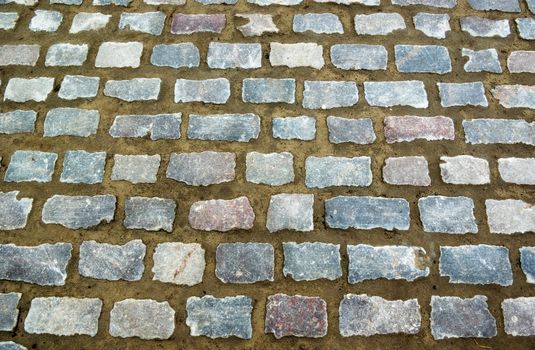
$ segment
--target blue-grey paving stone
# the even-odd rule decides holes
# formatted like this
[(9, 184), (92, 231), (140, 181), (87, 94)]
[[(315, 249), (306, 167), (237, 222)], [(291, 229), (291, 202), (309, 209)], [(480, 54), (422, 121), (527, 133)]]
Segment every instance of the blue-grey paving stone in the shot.
[(437, 83), (442, 107), (465, 106), (477, 106), (488, 107), (488, 102), (485, 93), (485, 89), (482, 82), (470, 82), (466, 83)]
[(535, 297), (518, 297), (520, 298), (506, 299), (501, 304), (504, 320), (504, 329), (506, 334), (513, 336), (535, 336), (535, 327), (533, 327), (535, 320)]
[(246, 24), (236, 27), (245, 37), (257, 36), (261, 36), (265, 33), (278, 33), (279, 31), (278, 27), (273, 21), (273, 15), (269, 14), (249, 13), (236, 13), (235, 16), (249, 20)]
[(527, 283), (535, 284), (535, 247), (522, 247), (519, 249), (520, 253), (520, 257), (521, 267), (524, 274), (525, 274)]
[(497, 50), (493, 48), (489, 49), (477, 50), (473, 50), (465, 48), (462, 48), (462, 57), (468, 57), (468, 61), (464, 64), (464, 70), (467, 72), (481, 72), (502, 73), (502, 69), (499, 60)]
[(478, 233), (478, 228), (474, 214), (474, 203), (472, 199), (467, 197), (461, 197), (430, 196), (418, 199), (418, 206), (420, 213), (420, 218), (422, 222), (424, 231), (429, 232), (457, 234), (472, 233)]
[(314, 194), (300, 194), (280, 193), (282, 194), (272, 195), (270, 201), (267, 215), (266, 224), (268, 231), (272, 233), (282, 230), (291, 230), (305, 232), (312, 231), (314, 227), (313, 220), (313, 214)]
[(438, 39), (445, 39), (447, 32), (451, 31), (450, 23), (449, 22), (451, 17), (447, 14), (439, 14), (419, 12), (413, 18), (415, 29), (421, 31), (426, 36)]
[(293, 22), (293, 31), (297, 33), (302, 33), (309, 31), (319, 34), (331, 34), (336, 33), (343, 34), (344, 30), (341, 22), (338, 16), (332, 13), (309, 13), (305, 14), (298, 14), (294, 15)]
[(20, 191), (13, 191), (9, 192), (0, 192), (0, 230), (12, 230), (22, 228), (26, 226), (28, 216), (32, 208), (33, 198), (24, 198), (16, 199)]
[(80, 66), (86, 61), (88, 53), (88, 44), (80, 44), (58, 43), (50, 46), (47, 52), (45, 63), (45, 66)]
[(290, 152), (270, 153), (249, 152), (246, 156), (246, 181), (258, 184), (264, 184), (272, 186), (276, 186), (290, 183), (294, 181), (294, 171), (293, 156)]
[(516, 84), (517, 85), (498, 85), (490, 91), (494, 97), (499, 100), (500, 105), (506, 108), (524, 108), (535, 109), (535, 86), (520, 85)]
[(465, 245), (456, 247), (446, 246), (440, 246), (440, 253), (439, 268), (441, 276), (449, 277), (449, 283), (482, 284), (497, 284), (503, 286), (508, 286), (513, 284), (513, 278), (509, 256), (509, 251), (506, 247), (486, 245)]
[(30, 31), (39, 32), (41, 31), (46, 32), (56, 32), (60, 25), (63, 19), (62, 13), (58, 11), (42, 10), (35, 10), (34, 15), (31, 19), (29, 26)]
[(399, 72), (406, 73), (428, 73), (445, 74), (451, 72), (452, 69), (450, 56), (447, 48), (443, 46), (431, 45), (395, 45), (395, 56), (396, 66)]
[(454, 8), (457, 4), (457, 0), (392, 0), (392, 4), (397, 5), (403, 6), (420, 5), (433, 7), (440, 8), (450, 8), (448, 9)]
[(55, 195), (47, 199), (43, 207), (42, 214), (42, 221), (46, 224), (58, 224), (71, 229), (85, 229), (96, 226), (103, 222), (108, 223), (114, 219), (116, 204), (116, 197), (112, 195), (78, 196)]
[(233, 68), (252, 69), (261, 67), (262, 53), (261, 45), (256, 43), (228, 43), (210, 42), (208, 47), (207, 62), (209, 68), (216, 69), (228, 69)]
[(309, 109), (326, 109), (348, 107), (356, 105), (359, 99), (357, 84), (352, 81), (310, 81), (306, 80), (304, 83), (303, 102), (303, 107)]
[(166, 16), (164, 12), (155, 12), (135, 13), (131, 13), (123, 12), (120, 17), (119, 25), (119, 29), (128, 29), (132, 31), (150, 34), (153, 35), (160, 35), (163, 29)]
[(217, 246), (216, 253), (216, 264), (215, 273), (216, 277), (224, 283), (230, 283), (249, 284), (262, 281), (274, 281), (274, 249), (272, 245), (267, 243), (222, 243)]
[(460, 155), (452, 157), (441, 156), (440, 160), (444, 163), (440, 163), (440, 169), (443, 182), (450, 184), (475, 185), (490, 184), (490, 170), (488, 161), (486, 159), (473, 157), (468, 155)]
[(531, 203), (521, 200), (509, 199), (501, 200), (487, 199), (485, 202), (488, 225), (491, 233), (506, 234), (522, 233), (531, 232), (535, 232), (535, 206)]
[(283, 273), (285, 277), (290, 276), (296, 281), (309, 281), (321, 279), (335, 280), (342, 276), (340, 249), (340, 244), (334, 244), (315, 242), (306, 242), (302, 243), (290, 242), (283, 242), (284, 258), (284, 264)]
[(81, 4), (83, 0), (50, 0), (50, 3), (52, 4), (56, 4), (73, 5), (81, 5)]
[(160, 90), (161, 80), (160, 78), (136, 78), (129, 80), (108, 80), (105, 85), (104, 91), (104, 95), (117, 98), (128, 102), (139, 101), (158, 100)]
[(225, 104), (230, 96), (230, 82), (224, 78), (218, 78), (214, 79), (199, 80), (177, 79), (174, 88), (174, 103), (189, 102), (199, 102), (217, 104)]
[(236, 4), (238, 0), (195, 0), (195, 1), (204, 5), (221, 4), (226, 4), (230, 5), (232, 4)]
[(303, 0), (247, 0), (247, 2), (253, 4), (261, 6), (278, 5), (288, 6), (297, 5), (303, 2)]
[(13, 78), (9, 79), (4, 95), (4, 101), (8, 100), (16, 102), (26, 102), (30, 101), (41, 102), (45, 101), (52, 90), (54, 86), (54, 78), (44, 77), (38, 77), (36, 78)]
[(27, 348), (26, 347), (16, 343), (12, 341), (3, 341), (5, 342), (0, 342), (0, 350), (27, 350)]
[(48, 111), (44, 123), (44, 137), (67, 136), (72, 136), (87, 137), (96, 134), (98, 127), (100, 118), (100, 114), (98, 110), (92, 110), (73, 108), (56, 108)]
[(464, 17), (460, 19), (461, 30), (469, 34), (473, 37), (498, 37), (503, 38), (508, 37), (511, 33), (509, 22), (510, 21), (506, 19), (502, 20), (494, 20), (481, 17), (472, 16), (468, 17)]
[(298, 116), (296, 117), (277, 117), (272, 119), (272, 130), (273, 138), (287, 140), (300, 140), (307, 141), (314, 140), (316, 135), (316, 120), (314, 117), (304, 116)]
[(16, 328), (19, 313), (18, 304), (22, 295), (21, 293), (16, 293), (13, 292), (9, 293), (0, 293), (0, 331), (12, 331)]
[(325, 213), (327, 226), (331, 228), (348, 229), (348, 228), (365, 229), (382, 228), (388, 230), (398, 229), (399, 230), (408, 230), (410, 225), (410, 213), (409, 204), (405, 199), (399, 198), (392, 198), (361, 196), (338, 196), (325, 200)]
[(496, 320), (490, 312), (487, 303), (487, 297), (482, 295), (477, 295), (471, 298), (447, 297), (431, 296), (431, 332), (435, 340), (439, 340), (449, 338), (491, 338), (497, 336)]
[(62, 81), (60, 89), (58, 93), (58, 97), (64, 99), (68, 100), (72, 100), (80, 98), (93, 98), (97, 96), (100, 81), (100, 77), (92, 77), (77, 75), (66, 75)]
[(377, 296), (346, 294), (340, 303), (339, 310), (339, 331), (342, 337), (357, 336), (370, 336), (380, 334), (393, 334), (397, 333), (416, 334), (420, 332), (421, 322), (420, 306), (417, 299), (401, 300), (387, 300)]
[(315, 43), (288, 43), (270, 42), (270, 48), (269, 59), (270, 63), (273, 67), (280, 66), (285, 66), (291, 68), (304, 67), (308, 67), (320, 70), (325, 64), (323, 56), (323, 46)]
[(15, 110), (7, 112), (0, 113), (0, 133), (3, 134), (29, 133), (33, 133), (35, 130), (35, 124), (37, 116), (37, 112), (30, 110)]
[[(516, 19), (515, 19), (517, 26), (518, 31), (521, 38), (527, 40), (535, 40), (535, 19), (531, 18), (518, 18)], [(535, 12), (535, 0), (533, 6)]]
[(128, 197), (125, 202), (125, 213), (124, 226), (128, 229), (143, 229), (149, 231), (154, 231), (163, 230), (168, 232), (172, 232), (174, 219), (175, 219), (176, 203), (174, 200), (170, 199), (154, 197), (150, 198), (144, 197)]
[(371, 161), (371, 157), (352, 157), (354, 158), (328, 156), (324, 157), (308, 156), (305, 161), (305, 168), (306, 174), (305, 179), (305, 183), (308, 188), (324, 188), (334, 186), (354, 186), (365, 187), (370, 186), (372, 182)]
[(406, 25), (402, 16), (398, 13), (376, 13), (372, 14), (355, 15), (354, 20), (356, 33), (360, 35), (387, 35), (399, 30), (405, 29)]
[(276, 102), (293, 104), (295, 101), (295, 79), (282, 79), (260, 78), (247, 78), (243, 80), (242, 91), (242, 100), (247, 103), (278, 103)]
[(428, 102), (427, 95), (423, 81), (396, 81), (374, 82), (364, 82), (365, 98), (369, 105), (382, 107), (405, 106), (410, 106), (416, 108), (428, 108)]
[(198, 153), (172, 153), (170, 157), (169, 164), (166, 173), (166, 177), (195, 186), (205, 186), (233, 181), (235, 177), (236, 157), (235, 153), (223, 152), (217, 152), (206, 151)]
[(74, 34), (85, 31), (96, 31), (105, 28), (109, 21), (112, 16), (105, 14), (97, 12), (93, 13), (85, 12), (78, 12), (73, 18), (71, 26), (69, 30), (69, 34)]
[(258, 115), (250, 113), (244, 114), (227, 114), (199, 115), (191, 114), (189, 118), (188, 135), (188, 139), (207, 140), (248, 142), (252, 139), (257, 139), (260, 132), (260, 119)]
[(535, 122), (529, 123), (525, 120), (521, 119), (482, 119), (463, 120), (462, 125), (463, 125), (466, 142), (472, 144), (520, 144), (535, 145)]
[(335, 144), (345, 143), (366, 144), (372, 144), (376, 139), (372, 121), (370, 118), (355, 119), (342, 118), (333, 116), (327, 116), (327, 123), (329, 135), (329, 142)]
[(4, 181), (9, 182), (27, 182), (31, 181), (36, 182), (49, 182), (52, 180), (52, 176), (57, 158), (58, 157), (56, 153), (43, 152), (39, 151), (20, 151), (20, 150), (13, 153), (7, 170), (5, 174)]
[(186, 2), (186, 0), (145, 0), (143, 1), (145, 4), (152, 5), (184, 5)]
[(95, 67), (100, 68), (121, 68), (125, 67), (136, 68), (140, 66), (140, 61), (143, 49), (143, 42), (103, 42), (99, 47), (95, 61)]
[(71, 257), (72, 245), (69, 243), (62, 243), (48, 244), (49, 243), (36, 246), (17, 246), (13, 244), (0, 244), (0, 257), (0, 280), (18, 281), (47, 286), (63, 286), (67, 277), (67, 273), (66, 269)]
[(519, 0), (468, 0), (469, 4), (474, 10), (485, 11), (493, 11), (493, 10), (505, 12), (519, 12), (521, 11), (520, 7)]
[(403, 157), (390, 157), (385, 160), (385, 164), (383, 168), (383, 180), (385, 183), (397, 185), (424, 186), (431, 186), (431, 179), (429, 175), (428, 163), (425, 157), (421, 156), (405, 156)]
[(141, 115), (120, 115), (116, 116), (112, 125), (109, 131), (110, 136), (115, 138), (122, 137), (126, 137), (139, 138), (149, 136), (151, 140), (170, 139), (179, 139), (181, 136), (180, 128), (182, 120), (181, 117), (181, 113), (175, 113), (171, 114)]
[(0, 12), (0, 30), (9, 30), (14, 29), (18, 21), (19, 17), (18, 13), (16, 12)]
[(528, 10), (529, 9), (531, 13), (535, 14), (535, 0), (526, 0), (528, 6)]
[(93, 6), (100, 6), (115, 5), (119, 6), (128, 7), (132, 0), (93, 0), (92, 3)]
[(99, 243), (93, 240), (89, 241), (83, 241), (80, 246), (80, 255), (78, 267), (80, 275), (89, 278), (100, 279), (112, 281), (122, 280), (131, 281), (137, 281), (141, 279), (144, 271), (144, 265), (143, 261), (146, 251), (146, 247), (140, 239), (136, 239), (128, 242), (123, 245), (115, 245), (104, 243)]
[(353, 44), (336, 44), (331, 46), (330, 53), (331, 62), (337, 68), (345, 70), (386, 70), (388, 59), (388, 53), (385, 47), (381, 45)]
[(200, 56), (198, 48), (191, 42), (189, 43), (167, 44), (158, 44), (153, 47), (151, 58), (151, 64), (156, 66), (178, 68), (189, 68), (198, 67), (200, 62)]
[(197, 297), (188, 297), (186, 306), (187, 314), (186, 324), (190, 329), (190, 336), (206, 336), (213, 339), (218, 338), (227, 338), (233, 336), (243, 339), (250, 339), (252, 336), (252, 323), (251, 319), (253, 306), (253, 302), (251, 298), (246, 296), (240, 296), (220, 298), (216, 298), (210, 295), (206, 295), (201, 298)]
[(60, 178), (60, 182), (67, 183), (74, 183), (93, 184), (102, 183), (103, 180), (104, 170), (106, 159), (106, 152), (96, 152), (92, 153), (81, 150), (76, 150), (72, 151), (67, 151), (65, 154), (63, 164), (63, 170)]
[(35, 66), (37, 61), (39, 57), (40, 45), (29, 45), (21, 44), (19, 45), (4, 45), (0, 46), (0, 66), (18, 65), (27, 66)]
[(368, 280), (373, 280), (382, 278), (390, 280), (401, 280), (412, 281), (429, 275), (429, 268), (425, 266), (425, 257), (426, 253), (423, 248), (412, 246), (374, 246), (363, 244), (357, 245), (348, 245), (347, 248), (349, 258), (348, 277), (348, 282), (353, 284)]
[(111, 178), (113, 180), (124, 180), (135, 184), (140, 183), (155, 183), (157, 180), (157, 174), (161, 160), (161, 156), (157, 154), (155, 155), (126, 155), (114, 154), (114, 163)]

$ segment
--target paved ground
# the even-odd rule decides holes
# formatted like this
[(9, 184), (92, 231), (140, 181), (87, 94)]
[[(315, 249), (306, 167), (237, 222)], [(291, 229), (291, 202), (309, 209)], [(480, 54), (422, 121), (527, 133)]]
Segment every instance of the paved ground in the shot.
[(34, 0), (0, 0), (0, 139), (0, 231), (0, 349), (20, 349), (10, 340), (30, 349), (253, 349), (504, 349), (532, 349), (535, 345), (535, 157), (535, 76), (535, 2), (531, 0), (350, 0), (339, 3), (292, 0), (149, 0), (60, 0), (38, 3)]

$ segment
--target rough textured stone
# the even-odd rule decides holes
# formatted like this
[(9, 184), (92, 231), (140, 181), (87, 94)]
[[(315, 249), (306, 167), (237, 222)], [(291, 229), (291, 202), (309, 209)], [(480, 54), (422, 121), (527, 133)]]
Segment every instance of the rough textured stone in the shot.
[(139, 101), (158, 100), (160, 91), (161, 79), (159, 78), (136, 78), (129, 80), (108, 80), (105, 85), (104, 91), (104, 95), (126, 101), (128, 102)]
[(132, 1), (133, 0), (93, 0), (92, 2), (93, 6), (101, 6), (114, 5), (119, 6), (128, 7)]
[(95, 61), (95, 67), (106, 68), (120, 68), (127, 67), (136, 68), (140, 66), (140, 61), (143, 48), (143, 44), (140, 42), (103, 42), (100, 46)]
[(69, 32), (71, 34), (76, 34), (85, 31), (97, 31), (106, 27), (109, 21), (112, 16), (110, 15), (97, 12), (95, 13), (80, 12), (75, 14), (73, 18), (71, 26)]
[(218, 33), (222, 32), (226, 24), (226, 18), (224, 13), (214, 14), (189, 14), (175, 13), (173, 16), (171, 26), (171, 33), (176, 34), (187, 34), (207, 32)]
[(504, 200), (497, 200), (489, 199), (485, 201), (487, 218), (489, 227), (491, 233), (506, 234), (535, 232), (535, 205), (519, 200), (508, 199)]
[(337, 68), (345, 70), (386, 70), (388, 59), (388, 53), (385, 47), (381, 45), (353, 44), (336, 44), (331, 46), (330, 53), (331, 62)]
[(83, 0), (50, 0), (50, 3), (52, 4), (56, 4), (73, 5), (81, 5), (82, 1)]
[(0, 66), (18, 65), (27, 66), (35, 66), (36, 63), (39, 57), (40, 45), (29, 45), (24, 44), (20, 45), (0, 45)]
[(490, 11), (495, 10), (505, 12), (519, 12), (521, 11), (519, 3), (519, 0), (468, 0), (469, 4), (474, 10), (485, 11)]
[(123, 12), (120, 17), (119, 25), (119, 29), (129, 29), (132, 31), (150, 34), (153, 35), (159, 35), (162, 33), (166, 16), (164, 12), (155, 12), (135, 13), (131, 13)]
[(38, 0), (2, 0), (2, 5), (9, 4), (14, 4), (28, 6), (32, 6), (37, 4)]
[(10, 293), (0, 293), (0, 331), (8, 331), (10, 332), (14, 330), (17, 324), (18, 317), (19, 313), (18, 304), (22, 295), (21, 293), (16, 293), (12, 292)]
[(186, 305), (187, 315), (186, 324), (190, 329), (190, 336), (206, 336), (213, 339), (218, 338), (228, 338), (233, 336), (243, 339), (251, 339), (252, 335), (252, 319), (253, 301), (251, 298), (244, 296), (239, 296), (220, 298), (216, 298), (210, 295), (206, 295), (201, 298), (197, 297), (188, 297)]
[(478, 158), (467, 155), (459, 155), (461, 156), (449, 157), (443, 156), (439, 159), (445, 163), (440, 163), (440, 167), (442, 180), (446, 183), (453, 184), (478, 185), (486, 184), (490, 183), (490, 170), (488, 161), (486, 159)]
[(214, 79), (197, 80), (179, 79), (176, 80), (174, 88), (174, 103), (193, 102), (198, 102), (218, 104), (225, 104), (228, 100), (230, 96), (230, 82), (224, 78), (218, 78)]
[(12, 341), (8, 341), (4, 342), (0, 342), (0, 350), (27, 350), (27, 348), (26, 347), (16, 343)]
[(313, 219), (313, 214), (314, 194), (296, 194), (282, 193), (280, 194), (272, 195), (270, 201), (267, 216), (266, 226), (269, 232), (273, 233), (282, 230), (291, 230), (305, 232), (314, 230)]
[(286, 278), (289, 274), (294, 281), (309, 281), (321, 279), (335, 280), (342, 276), (340, 249), (340, 244), (334, 244), (315, 242), (305, 242), (299, 244), (295, 242), (283, 242), (284, 258), (284, 264), (283, 273)]
[(495, 48), (479, 50), (475, 51), (470, 49), (462, 48), (462, 57), (468, 57), (468, 61), (464, 64), (464, 70), (467, 72), (481, 72), (502, 73), (502, 70), (497, 51)]
[(182, 113), (174, 113), (172, 114), (140, 115), (120, 115), (116, 116), (112, 125), (109, 131), (110, 136), (115, 138), (122, 137), (140, 138), (149, 136), (151, 140), (169, 139), (172, 140), (181, 138), (180, 128), (182, 120)]
[(205, 186), (233, 181), (235, 178), (236, 156), (234, 153), (224, 152), (217, 152), (205, 151), (198, 153), (172, 153), (170, 159), (166, 174), (167, 177), (194, 186)]
[(499, 158), (498, 161), (498, 167), (500, 175), (503, 181), (510, 183), (518, 184), (523, 185), (535, 185), (535, 158)]
[(465, 17), (460, 18), (461, 30), (469, 34), (474, 37), (498, 37), (503, 38), (508, 37), (511, 33), (509, 22), (510, 21), (506, 19), (502, 20), (496, 20), (473, 16)]
[(406, 28), (405, 22), (402, 16), (397, 13), (374, 13), (376, 14), (356, 15), (354, 19), (356, 33), (360, 35), (387, 35), (398, 30), (402, 30)]
[(274, 249), (272, 245), (267, 243), (221, 243), (217, 246), (216, 253), (216, 264), (215, 273), (216, 277), (224, 283), (231, 283), (248, 284), (263, 281), (274, 281)]
[(35, 78), (31, 78), (27, 79), (23, 78), (13, 78), (9, 79), (4, 95), (4, 101), (8, 100), (16, 102), (26, 102), (30, 101), (41, 102), (45, 101), (52, 90), (54, 86), (54, 78), (44, 77), (39, 77)]
[(63, 170), (61, 174), (60, 182), (67, 183), (76, 183), (93, 184), (102, 183), (104, 174), (104, 170), (106, 159), (106, 152), (98, 152), (90, 153), (83, 150), (77, 150), (73, 151), (67, 151), (65, 154), (63, 164)]
[(290, 152), (272, 153), (249, 152), (246, 156), (246, 180), (253, 183), (274, 186), (286, 184), (290, 183), (294, 181), (294, 173), (293, 156)]
[(144, 0), (145, 3), (149, 5), (184, 5), (186, 2), (186, 0)]
[(0, 134), (32, 133), (35, 131), (35, 124), (37, 117), (37, 112), (30, 110), (15, 110), (7, 112), (0, 113)]
[(304, 116), (299, 116), (295, 117), (277, 117), (272, 119), (272, 130), (273, 138), (277, 139), (310, 141), (315, 139), (316, 133), (316, 120), (314, 117)]
[(242, 92), (242, 101), (249, 103), (287, 103), (291, 104), (295, 103), (295, 79), (249, 78), (243, 79)]
[(447, 297), (431, 296), (431, 332), (435, 340), (450, 338), (489, 338), (497, 336), (496, 320), (489, 311), (486, 296), (477, 295), (472, 298)]
[(511, 73), (535, 73), (535, 51), (514, 51), (510, 53), (508, 58), (507, 63), (508, 68)]
[(234, 199), (226, 200), (211, 200), (194, 202), (191, 207), (189, 213), (189, 222), (192, 228), (199, 230), (210, 231), (217, 231), (224, 232), (235, 229), (241, 229), (248, 230), (253, 227), (255, 216), (253, 209), (247, 197), (243, 196)]
[(237, 3), (237, 0), (195, 0), (195, 1), (204, 5), (211, 5), (222, 4), (233, 5)]
[(533, 326), (535, 323), (535, 297), (520, 297), (518, 298), (512, 298), (504, 300), (501, 305), (503, 313), (505, 333), (512, 336), (535, 336), (535, 329)]
[(0, 12), (0, 30), (10, 30), (14, 29), (18, 21), (19, 17), (19, 16), (17, 12)]
[(260, 36), (266, 33), (278, 33), (279, 29), (273, 21), (273, 15), (267, 14), (247, 14), (235, 14), (236, 17), (244, 18), (248, 20), (248, 23), (237, 27), (237, 29), (241, 32), (243, 36), (247, 37), (256, 36)]
[(311, 81), (305, 80), (304, 85), (303, 100), (302, 107), (309, 109), (328, 109), (346, 107), (354, 106), (359, 100), (357, 83), (350, 81)]
[(390, 157), (385, 160), (385, 165), (383, 168), (383, 181), (389, 184), (400, 185), (423, 186), (431, 186), (431, 179), (429, 175), (428, 163), (425, 157), (421, 156), (406, 156), (404, 157)]
[(465, 106), (477, 106), (488, 107), (488, 102), (485, 93), (485, 89), (482, 82), (472, 82), (468, 83), (437, 83), (442, 107)]
[(494, 98), (498, 99), (501, 105), (506, 108), (524, 108), (535, 109), (535, 86), (517, 85), (497, 85), (491, 92)]
[(519, 249), (520, 253), (520, 258), (521, 266), (522, 270), (526, 277), (526, 282), (531, 284), (535, 284), (535, 247), (522, 247)]
[(2, 258), (0, 261), (0, 279), (4, 280), (25, 282), (45, 286), (63, 286), (67, 277), (67, 273), (66, 268), (71, 257), (72, 245), (69, 243), (62, 243), (48, 244), (49, 243), (36, 246), (17, 246), (13, 244), (0, 244), (0, 255)]
[[(520, 38), (524, 39), (525, 40), (535, 40), (535, 19), (531, 18), (517, 18), (515, 19)], [(535, 10), (535, 3), (534, 5), (534, 12)]]
[(266, 307), (265, 326), (265, 333), (273, 333), (275, 338), (279, 339), (286, 336), (290, 336), (314, 338), (324, 337), (327, 333), (328, 322), (327, 317), (327, 305), (325, 301), (318, 297), (310, 297), (298, 295), (291, 296), (284, 294), (269, 295)]
[(288, 6), (297, 5), (303, 2), (303, 0), (247, 0), (247, 2), (253, 4), (261, 6), (278, 5)]
[(446, 246), (441, 246), (440, 251), (439, 270), (441, 276), (449, 277), (449, 283), (480, 284), (497, 284), (503, 286), (510, 286), (513, 282), (513, 278), (509, 256), (509, 251), (506, 247), (486, 245), (465, 245), (456, 247)]
[(324, 65), (323, 52), (323, 46), (313, 43), (288, 43), (270, 42), (270, 48), (269, 61), (272, 66), (286, 66), (290, 68), (303, 67), (309, 67), (317, 69), (321, 69)]
[(111, 178), (113, 180), (124, 180), (135, 184), (140, 183), (155, 183), (157, 180), (157, 174), (159, 167), (161, 158), (160, 155), (126, 155), (114, 154), (114, 163)]
[(97, 225), (104, 221), (108, 223), (114, 218), (116, 203), (116, 197), (111, 195), (77, 196), (55, 195), (47, 199), (43, 207), (42, 214), (42, 221), (46, 224), (58, 224), (71, 229), (86, 229)]
[(531, 13), (535, 14), (535, 1), (533, 0), (526, 0), (528, 6), (528, 10), (529, 9)]
[(424, 232), (431, 232), (457, 234), (474, 233), (478, 233), (478, 228), (474, 214), (474, 203), (472, 199), (467, 197), (461, 197), (429, 196), (418, 199), (418, 206), (420, 213), (420, 220), (422, 221)]
[(338, 16), (332, 13), (309, 13), (305, 14), (298, 14), (294, 15), (293, 22), (293, 31), (297, 33), (303, 33), (309, 31), (319, 34), (332, 34), (336, 33), (343, 34), (344, 30), (341, 22)]
[(335, 144), (345, 143), (364, 144), (370, 144), (375, 142), (376, 138), (371, 118), (353, 119), (343, 118), (332, 116), (327, 116), (327, 124), (329, 136), (329, 142)]
[(360, 4), (368, 6), (379, 6), (380, 4), (380, 0), (314, 0), (314, 2), (319, 3), (333, 3), (347, 5), (356, 4)]
[(452, 119), (444, 116), (430, 117), (406, 116), (387, 116), (384, 120), (384, 130), (387, 143), (404, 142), (408, 142), (420, 139), (424, 139), (428, 141), (439, 140), (454, 140), (455, 134), (454, 124)]
[(44, 137), (69, 136), (87, 137), (96, 134), (98, 127), (100, 118), (100, 114), (98, 110), (93, 110), (74, 108), (54, 108), (47, 112), (44, 124)]
[(173, 334), (175, 327), (175, 312), (171, 307), (167, 301), (159, 302), (149, 299), (127, 299), (115, 303), (113, 308), (110, 313), (109, 332), (112, 337), (119, 337), (123, 338), (132, 337), (138, 337), (145, 340), (156, 339), (169, 339)]
[(188, 128), (188, 139), (228, 141), (248, 142), (252, 139), (257, 139), (260, 132), (260, 119), (258, 115), (250, 113), (245, 114), (226, 114), (200, 115), (190, 114)]
[(409, 208), (409, 204), (405, 199), (397, 198), (392, 198), (361, 196), (338, 196), (325, 200), (325, 220), (328, 227), (333, 228), (346, 229), (350, 228), (361, 229), (365, 229), (382, 228), (388, 230), (398, 229), (399, 230), (408, 230), (410, 225)]
[(261, 68), (262, 52), (261, 44), (249, 43), (231, 43), (209, 42), (207, 61), (209, 68), (216, 69), (229, 69), (233, 68), (250, 69)]
[(81, 66), (86, 61), (88, 53), (89, 48), (87, 44), (80, 44), (58, 43), (50, 46), (47, 52), (45, 63), (45, 66)]
[(66, 75), (63, 79), (60, 89), (58, 93), (58, 97), (64, 99), (68, 100), (72, 100), (80, 98), (93, 98), (97, 96), (100, 81), (100, 77), (92, 77), (76, 75)]
[(392, 334), (397, 333), (416, 334), (420, 332), (421, 322), (420, 307), (417, 299), (401, 300), (387, 300), (377, 296), (346, 294), (340, 303), (339, 310), (340, 318), (339, 329), (340, 333), (343, 337), (356, 336), (370, 336), (380, 334)]
[(17, 199), (20, 191), (11, 191), (9, 192), (0, 192), (0, 230), (13, 230), (26, 227), (27, 219), (33, 204), (33, 198), (23, 198)]
[(30, 151), (21, 150), (13, 152), (9, 165), (5, 174), (4, 181), (9, 182), (49, 182), (52, 180), (52, 176), (57, 158), (58, 157), (56, 153), (43, 152), (39, 151)]
[(169, 199), (154, 197), (128, 197), (125, 202), (125, 213), (124, 226), (128, 229), (143, 229), (149, 231), (154, 231), (163, 230), (168, 232), (172, 232), (174, 219), (175, 219), (176, 203), (173, 199)]
[(32, 299), (29, 311), (24, 324), (24, 330), (29, 333), (36, 334), (50, 334), (63, 336), (82, 335), (96, 336), (98, 329), (98, 322), (102, 307), (102, 301), (97, 298), (48, 297), (41, 297)]
[(369, 105), (383, 107), (404, 106), (408, 106), (416, 108), (428, 108), (428, 102), (427, 95), (423, 81), (397, 81), (375, 82), (364, 82), (365, 98)]
[(438, 39), (445, 39), (447, 32), (451, 31), (450, 23), (449, 22), (451, 17), (447, 14), (439, 14), (419, 12), (413, 18), (415, 29), (421, 31), (426, 36)]
[(481, 118), (479, 119), (473, 119), (463, 120), (462, 124), (464, 131), (466, 142), (472, 144), (520, 144), (535, 145), (535, 137), (534, 133), (535, 127), (535, 122), (529, 123), (525, 120), (521, 119), (489, 119)]
[(334, 186), (358, 186), (363, 187), (370, 186), (372, 182), (371, 161), (371, 157), (354, 157), (350, 158), (344, 157), (336, 157), (330, 156), (322, 157), (308, 156), (305, 161), (305, 183), (308, 188), (324, 188)]
[(445, 74), (451, 72), (452, 69), (450, 56), (447, 48), (443, 46), (431, 45), (395, 45), (395, 54), (396, 66), (399, 72), (406, 73), (428, 73)]
[(392, 0), (392, 4), (397, 5), (403, 6), (418, 5), (428, 6), (432, 7), (441, 8), (450, 8), (448, 9), (454, 8), (457, 4), (457, 0)]
[(36, 32), (56, 32), (60, 25), (63, 19), (62, 13), (57, 11), (43, 10), (35, 10), (34, 15), (31, 19), (29, 26), (29, 30)]
[(190, 243), (188, 244), (176, 242), (170, 242), (168, 243), (160, 243), (157, 245), (153, 256), (154, 264), (152, 271), (154, 275), (153, 279), (161, 282), (192, 286), (201, 283), (203, 278), (205, 267), (205, 251), (199, 243)]
[(189, 68), (198, 67), (200, 63), (200, 54), (198, 48), (193, 43), (189, 42), (190, 43), (164, 44), (154, 45), (151, 57), (151, 64), (157, 66), (161, 67), (184, 68)]

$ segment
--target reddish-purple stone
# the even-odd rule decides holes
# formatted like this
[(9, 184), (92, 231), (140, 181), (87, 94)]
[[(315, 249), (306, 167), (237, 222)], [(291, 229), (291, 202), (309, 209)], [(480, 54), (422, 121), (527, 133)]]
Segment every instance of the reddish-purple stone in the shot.
[(455, 137), (454, 125), (452, 119), (444, 116), (430, 117), (404, 116), (387, 116), (384, 121), (384, 130), (387, 143), (404, 142), (404, 141), (409, 142), (418, 139), (424, 139), (428, 141), (437, 140), (453, 140)]
[(247, 197), (243, 196), (229, 200), (215, 200), (201, 201), (193, 203), (190, 209), (189, 216), (189, 222), (192, 228), (207, 231), (218, 231), (225, 232), (234, 229), (250, 229), (253, 227), (255, 216), (254, 212)]
[(317, 338), (327, 335), (327, 325), (328, 327), (326, 303), (323, 299), (317, 297), (309, 297), (297, 295), (291, 296), (283, 294), (268, 295), (268, 302), (266, 308), (265, 333), (273, 333), (276, 339), (286, 336), (308, 337)]
[(190, 34), (200, 32), (208, 32), (221, 33), (225, 27), (226, 21), (225, 14), (222, 13), (218, 14), (179, 14), (181, 13), (173, 15), (171, 27), (171, 33), (176, 34)]

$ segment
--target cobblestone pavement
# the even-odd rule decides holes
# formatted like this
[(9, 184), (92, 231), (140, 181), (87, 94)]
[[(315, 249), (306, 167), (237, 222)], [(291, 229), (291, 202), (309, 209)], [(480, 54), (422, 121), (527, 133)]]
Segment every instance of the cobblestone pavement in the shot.
[(535, 20), (535, 0), (186, 0), (0, 0), (0, 320), (0, 349), (478, 349), (535, 349)]

